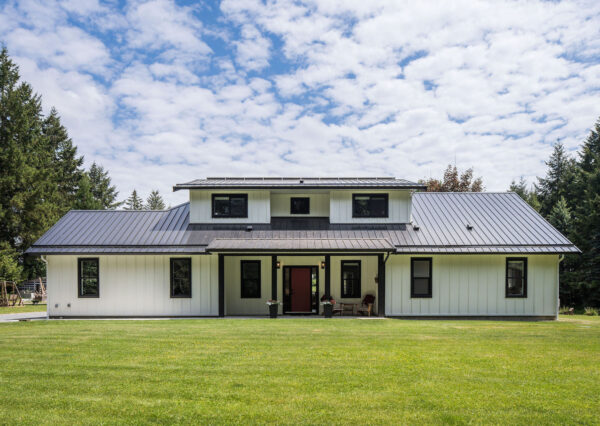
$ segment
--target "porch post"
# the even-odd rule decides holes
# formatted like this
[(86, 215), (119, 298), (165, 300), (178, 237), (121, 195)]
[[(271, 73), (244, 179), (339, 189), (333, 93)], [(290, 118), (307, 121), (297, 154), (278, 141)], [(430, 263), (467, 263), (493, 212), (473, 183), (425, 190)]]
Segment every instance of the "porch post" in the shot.
[(378, 307), (378, 316), (383, 317), (385, 316), (385, 271), (384, 254), (378, 254), (378, 289), (377, 293)]
[(325, 255), (325, 285), (324, 294), (328, 299), (331, 295), (330, 290), (330, 255)]
[(277, 300), (277, 256), (273, 254), (272, 259), (272, 278), (271, 295), (271, 299), (273, 300)]
[(218, 254), (218, 303), (219, 317), (224, 317), (225, 313), (224, 306), (225, 295), (224, 294), (225, 290), (224, 288), (225, 284), (224, 277), (224, 254)]

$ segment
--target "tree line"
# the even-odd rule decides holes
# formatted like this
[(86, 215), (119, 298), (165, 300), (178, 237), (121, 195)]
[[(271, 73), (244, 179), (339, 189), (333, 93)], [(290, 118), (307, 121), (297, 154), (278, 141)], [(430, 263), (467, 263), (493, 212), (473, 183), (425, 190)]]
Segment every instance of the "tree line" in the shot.
[(78, 154), (77, 149), (64, 126), (56, 109), (52, 108), (47, 116), (43, 114), (41, 96), (35, 93), (32, 87), (20, 78), (18, 67), (10, 58), (5, 47), (0, 53), (0, 278), (12, 281), (45, 275), (45, 264), (39, 260), (24, 256), (24, 252), (65, 213), (72, 209), (115, 209), (123, 205), (127, 208), (165, 209), (164, 202), (158, 191), (152, 191), (145, 204), (139, 204), (136, 191), (132, 200), (118, 201), (118, 191), (112, 183), (107, 170), (95, 162), (87, 170), (83, 166), (84, 158)]

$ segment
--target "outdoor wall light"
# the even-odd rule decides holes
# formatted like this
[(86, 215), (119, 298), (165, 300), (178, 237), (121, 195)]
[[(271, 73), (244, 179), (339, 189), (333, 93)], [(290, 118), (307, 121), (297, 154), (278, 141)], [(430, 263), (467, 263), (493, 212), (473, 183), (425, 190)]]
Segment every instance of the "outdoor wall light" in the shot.
[(326, 265), (326, 262), (325, 261), (321, 261), (321, 269), (325, 269)]
[(277, 260), (276, 263), (276, 268), (279, 269), (281, 268), (281, 261)]

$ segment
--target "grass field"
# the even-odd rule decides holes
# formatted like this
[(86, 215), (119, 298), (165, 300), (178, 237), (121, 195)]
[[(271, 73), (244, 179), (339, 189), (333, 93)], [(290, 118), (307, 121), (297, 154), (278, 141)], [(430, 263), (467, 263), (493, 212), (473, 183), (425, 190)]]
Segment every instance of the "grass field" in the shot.
[(231, 319), (144, 321), (42, 321), (0, 324), (0, 423), (70, 424), (75, 423), (345, 423), (360, 424), (383, 423), (477, 423), (532, 424), (565, 423), (591, 424), (600, 422), (600, 318), (577, 316), (553, 322), (358, 320), (354, 319)]
[(26, 313), (33, 312), (44, 312), (48, 309), (46, 303), (42, 304), (25, 304), (24, 306), (4, 307), (0, 307), (0, 314)]

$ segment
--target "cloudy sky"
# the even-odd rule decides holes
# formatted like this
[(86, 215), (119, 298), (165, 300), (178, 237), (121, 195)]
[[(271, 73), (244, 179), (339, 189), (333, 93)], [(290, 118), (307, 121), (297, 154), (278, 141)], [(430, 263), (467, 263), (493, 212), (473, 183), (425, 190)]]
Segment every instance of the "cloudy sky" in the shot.
[(135, 187), (145, 196), (153, 187), (159, 189), (171, 205), (186, 200), (185, 192), (171, 193), (171, 185), (204, 176), (390, 175), (414, 180), (440, 175), (449, 162), (464, 168), (473, 166), (488, 190), (505, 190), (513, 178), (541, 176), (553, 143), (559, 139), (574, 152), (600, 114), (600, 2), (498, 1), (412, 1), (318, 0), (306, 2), (244, 0), (215, 2), (169, 1), (21, 0), (0, 2), (0, 40), (20, 67), (22, 76), (42, 95), (45, 111), (55, 105), (89, 166), (93, 160), (107, 167), (123, 198)]

